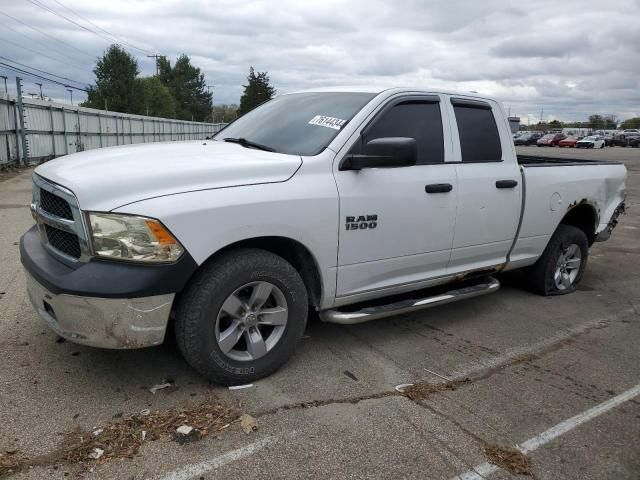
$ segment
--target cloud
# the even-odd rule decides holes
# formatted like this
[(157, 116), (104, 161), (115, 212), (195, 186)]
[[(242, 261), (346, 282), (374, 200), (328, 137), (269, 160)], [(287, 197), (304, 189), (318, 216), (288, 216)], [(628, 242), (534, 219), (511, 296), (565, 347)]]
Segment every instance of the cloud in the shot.
[[(145, 54), (158, 53), (173, 59), (183, 52), (191, 56), (194, 63), (203, 69), (209, 84), (214, 84), (215, 103), (238, 103), (250, 64), (269, 75), (279, 93), (320, 86), (353, 85), (403, 85), (466, 91), (473, 90), (498, 97), (515, 115), (537, 119), (542, 108), (547, 115), (566, 120), (583, 119), (594, 113), (613, 113), (622, 118), (640, 113), (640, 41), (640, 2), (632, 0), (618, 0), (614, 7), (587, 0), (565, 0), (561, 8), (552, 0), (527, 3), (504, 0), (465, 1), (379, 0), (254, 0), (246, 3), (233, 0), (181, 2), (177, 0), (89, 2), (81, 0), (60, 0), (63, 4), (91, 21), (98, 29), (51, 0), (40, 0), (50, 8), (101, 34), (95, 35), (25, 1), (3, 4), (3, 12), (74, 47), (70, 48), (0, 14), (0, 55), (84, 83), (92, 81), (95, 60), (109, 44), (105, 30), (117, 37), (137, 58), (143, 75), (154, 74), (154, 62)], [(45, 89), (56, 98), (66, 97), (65, 87), (49, 85)], [(13, 77), (13, 73), (0, 69), (0, 74)], [(146, 51), (134, 50), (131, 44)], [(25, 76), (25, 83), (34, 82)]]

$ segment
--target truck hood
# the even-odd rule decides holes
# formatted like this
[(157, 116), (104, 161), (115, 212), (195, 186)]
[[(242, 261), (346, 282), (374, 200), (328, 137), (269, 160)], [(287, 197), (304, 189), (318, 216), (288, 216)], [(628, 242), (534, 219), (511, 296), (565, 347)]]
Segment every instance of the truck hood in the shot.
[(241, 145), (210, 140), (183, 142), (166, 142), (132, 145), (93, 150), (70, 155), (44, 163), (34, 171), (46, 179), (70, 189), (77, 197), (82, 210), (108, 211), (130, 203), (154, 197), (191, 191), (287, 181), (296, 172), (303, 160), (298, 156), (281, 154), (246, 148)]

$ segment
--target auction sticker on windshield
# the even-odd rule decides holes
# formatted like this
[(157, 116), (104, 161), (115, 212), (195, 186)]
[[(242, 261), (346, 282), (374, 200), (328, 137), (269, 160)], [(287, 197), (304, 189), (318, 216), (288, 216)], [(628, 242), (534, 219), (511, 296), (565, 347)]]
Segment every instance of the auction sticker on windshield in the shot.
[(317, 115), (311, 119), (308, 123), (312, 125), (316, 125), (334, 129), (339, 130), (343, 127), (346, 122), (346, 120), (333, 117), (325, 116), (321, 115)]

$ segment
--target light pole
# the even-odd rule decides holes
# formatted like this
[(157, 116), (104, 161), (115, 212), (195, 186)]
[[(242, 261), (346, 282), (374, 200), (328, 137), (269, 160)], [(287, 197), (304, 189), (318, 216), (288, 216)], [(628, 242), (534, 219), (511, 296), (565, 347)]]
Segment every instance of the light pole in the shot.
[(42, 85), (42, 83), (35, 83), (35, 85), (39, 86), (40, 94), (40, 99), (43, 100)]
[(73, 90), (70, 88), (65, 89), (70, 93), (70, 95), (71, 105), (73, 105)]

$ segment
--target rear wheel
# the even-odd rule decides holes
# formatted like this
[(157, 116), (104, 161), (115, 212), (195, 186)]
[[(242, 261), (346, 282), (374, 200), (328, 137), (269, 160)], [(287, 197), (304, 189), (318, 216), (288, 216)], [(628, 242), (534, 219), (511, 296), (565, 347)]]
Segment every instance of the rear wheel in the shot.
[(216, 383), (230, 385), (247, 383), (271, 374), (291, 356), (305, 329), (308, 309), (306, 288), (297, 271), (284, 259), (272, 253), (257, 249), (239, 249), (225, 254), (204, 267), (196, 276), (180, 299), (176, 313), (175, 329), (178, 345), (187, 362), (204, 376)]
[(528, 282), (531, 290), (544, 296), (572, 293), (580, 281), (587, 263), (588, 253), (588, 239), (583, 231), (573, 226), (560, 224), (539, 260), (529, 270)]

